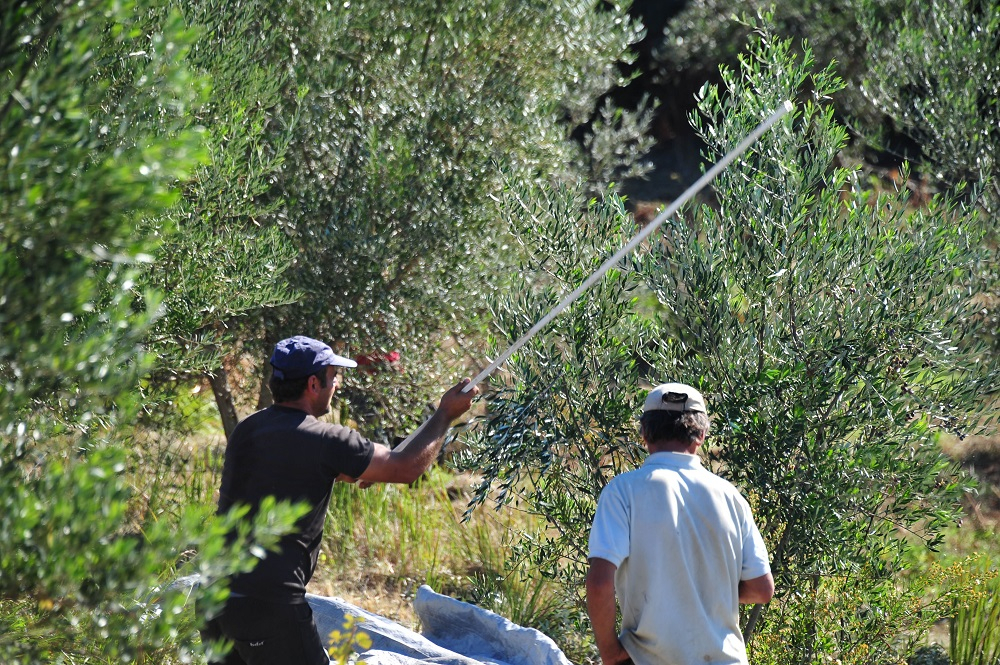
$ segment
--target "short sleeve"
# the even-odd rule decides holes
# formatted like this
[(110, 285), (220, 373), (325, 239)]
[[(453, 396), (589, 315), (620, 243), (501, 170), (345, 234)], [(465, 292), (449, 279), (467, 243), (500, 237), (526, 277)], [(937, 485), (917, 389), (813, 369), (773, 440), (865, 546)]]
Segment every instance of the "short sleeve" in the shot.
[(605, 559), (618, 568), (629, 554), (630, 532), (629, 512), (626, 499), (622, 493), (618, 484), (613, 482), (604, 488), (600, 495), (589, 539), (589, 557)]
[(747, 518), (745, 524), (742, 545), (743, 557), (740, 580), (746, 580), (754, 579), (771, 572), (768, 554), (764, 540), (747, 506)]
[(329, 446), (328, 452), (331, 458), (331, 462), (337, 473), (342, 473), (354, 478), (360, 477), (367, 468), (374, 454), (374, 444), (351, 428), (333, 424), (329, 429), (329, 434), (335, 441), (335, 445)]

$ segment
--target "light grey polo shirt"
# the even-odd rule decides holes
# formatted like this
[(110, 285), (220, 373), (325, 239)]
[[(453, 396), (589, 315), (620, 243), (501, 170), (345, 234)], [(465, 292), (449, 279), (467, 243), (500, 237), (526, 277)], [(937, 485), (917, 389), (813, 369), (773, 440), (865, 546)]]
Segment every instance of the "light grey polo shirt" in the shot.
[(767, 551), (746, 500), (732, 484), (705, 469), (697, 455), (668, 452), (651, 453), (642, 467), (614, 478), (601, 493), (589, 541), (589, 557), (605, 559), (616, 566), (615, 590), (623, 615), (621, 641), (636, 665), (747, 665), (747, 654), (739, 627), (738, 583), (770, 573)]

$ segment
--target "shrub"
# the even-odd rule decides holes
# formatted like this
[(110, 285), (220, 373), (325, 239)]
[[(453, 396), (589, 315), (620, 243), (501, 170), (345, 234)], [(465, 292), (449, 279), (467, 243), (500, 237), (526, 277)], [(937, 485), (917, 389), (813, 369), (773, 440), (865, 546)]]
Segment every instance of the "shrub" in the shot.
[[(974, 432), (979, 425), (979, 395), (992, 385), (979, 347), (957, 344), (971, 306), (966, 295), (979, 252), (982, 230), (976, 213), (947, 198), (915, 211), (906, 192), (875, 191), (836, 159), (847, 138), (825, 101), (841, 84), (829, 68), (815, 70), (807, 47), (802, 58), (763, 29), (742, 59), (742, 71), (722, 70), (723, 84), (704, 88), (693, 123), (709, 147), (709, 163), (723, 154), (788, 97), (798, 101), (798, 110), (715, 182), (714, 205), (698, 205), (666, 225), (661, 238), (608, 276), (536, 341), (516, 355), (464, 463), (485, 472), (478, 500), (495, 488), (501, 502), (517, 501), (549, 520), (551, 533), (524, 546), (541, 571), (579, 589), (586, 558), (586, 536), (598, 494), (610, 477), (642, 462), (634, 422), (643, 394), (639, 381), (683, 380), (702, 387), (715, 420), (704, 454), (707, 466), (739, 485), (751, 503), (770, 550), (779, 593), (771, 609), (747, 608), (743, 628), (748, 637), (760, 629), (785, 635), (784, 663), (807, 663), (819, 656), (844, 659), (863, 643), (882, 663), (900, 660), (897, 636), (922, 625), (920, 615), (896, 611), (869, 622), (856, 614), (894, 596), (890, 584), (900, 566), (905, 534), (933, 546), (957, 512), (961, 479), (935, 443), (941, 431)], [(529, 253), (509, 296), (495, 301), (496, 321), (504, 339), (514, 339), (552, 305), (560, 293), (573, 287), (634, 229), (614, 197), (585, 206), (580, 197), (552, 192), (544, 205), (519, 206), (538, 197), (517, 190), (502, 201)], [(856, 603), (816, 603), (846, 580), (861, 594)], [(854, 625), (850, 634), (824, 633), (819, 626)]]
[(176, 13), (166, 13), (154, 31), (146, 20), (159, 9), (152, 2), (74, 1), (17, 3), (0, 13), (0, 67), (11, 74), (0, 81), (0, 214), (0, 438), (0, 661), (5, 663), (130, 662), (165, 658), (168, 651), (185, 660), (192, 656), (193, 627), (184, 610), (190, 594), (164, 584), (180, 567), (201, 574), (207, 586), (194, 594), (217, 606), (225, 591), (215, 582), (233, 571), (244, 570), (291, 525), (298, 512), (275, 506), (228, 544), (225, 537), (239, 517), (213, 518), (204, 507), (188, 507), (168, 521), (155, 514), (135, 519), (136, 496), (125, 475), (129, 423), (138, 413), (137, 386), (151, 359), (140, 344), (157, 315), (161, 297), (153, 290), (138, 290), (139, 275), (160, 240), (138, 221), (163, 214), (177, 199), (173, 184), (194, 170), (200, 158), (198, 132), (185, 114), (201, 99), (204, 84), (183, 63), (195, 36)]

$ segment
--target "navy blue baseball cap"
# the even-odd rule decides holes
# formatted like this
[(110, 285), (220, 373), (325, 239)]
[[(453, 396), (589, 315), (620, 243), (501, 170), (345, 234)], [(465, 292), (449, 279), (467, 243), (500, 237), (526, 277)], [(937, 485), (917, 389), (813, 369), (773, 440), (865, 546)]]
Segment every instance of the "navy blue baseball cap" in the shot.
[(330, 346), (318, 340), (303, 336), (296, 336), (277, 342), (269, 362), (274, 370), (274, 376), (280, 380), (290, 380), (305, 377), (320, 371), (326, 366), (357, 367), (357, 363), (353, 360), (335, 354)]

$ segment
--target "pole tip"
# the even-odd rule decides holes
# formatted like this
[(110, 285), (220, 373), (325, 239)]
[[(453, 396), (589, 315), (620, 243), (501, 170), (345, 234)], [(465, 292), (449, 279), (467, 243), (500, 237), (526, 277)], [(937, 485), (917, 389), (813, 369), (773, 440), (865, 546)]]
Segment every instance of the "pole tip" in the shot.
[(783, 109), (784, 107), (785, 112), (789, 112), (793, 110), (793, 105), (791, 101), (786, 99), (782, 105)]

